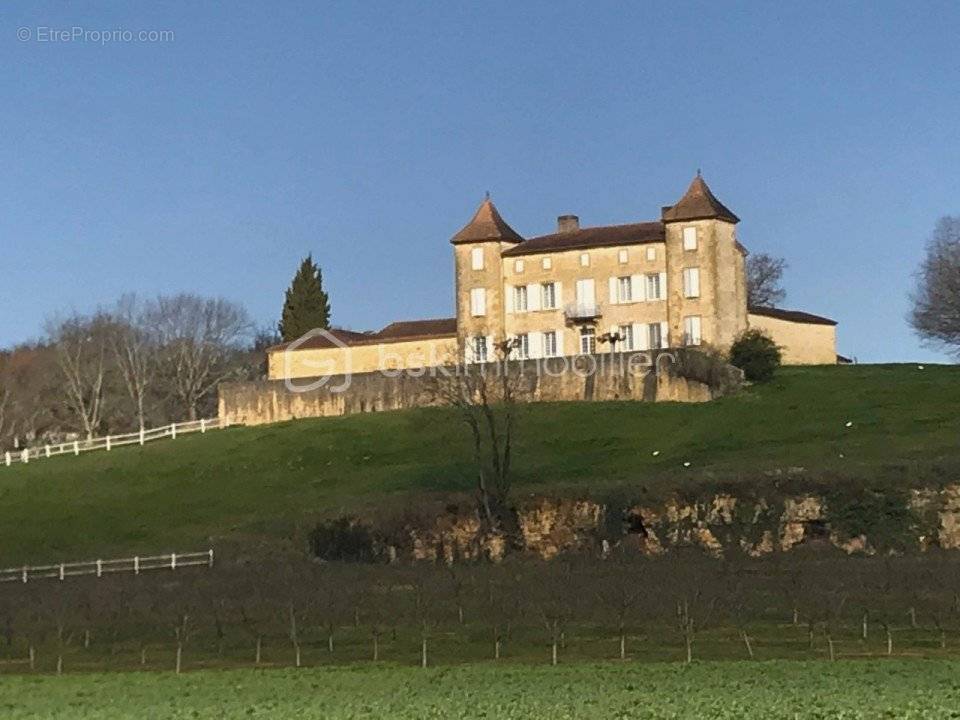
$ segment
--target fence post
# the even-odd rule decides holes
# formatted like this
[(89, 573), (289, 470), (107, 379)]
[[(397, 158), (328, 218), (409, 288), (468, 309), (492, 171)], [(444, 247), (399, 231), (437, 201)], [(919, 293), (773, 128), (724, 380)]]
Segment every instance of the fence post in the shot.
[(209, 567), (212, 568), (214, 564), (214, 550), (210, 548), (209, 553)]
[(171, 556), (171, 561), (170, 566), (172, 570), (176, 570), (176, 553), (172, 553)]
[(46, 446), (45, 444), (45, 454), (47, 458), (51, 458), (51, 449), (48, 443)]
[(109, 451), (111, 450), (111, 439), (110, 435), (106, 435), (106, 450)]
[(201, 419), (200, 422), (200, 430), (202, 434), (205, 433), (206, 427), (206, 423), (205, 419)]
[(79, 447), (79, 442), (75, 440), (73, 444), (74, 456), (78, 456), (80, 452)]
[(139, 443), (141, 446), (144, 445), (145, 441), (145, 432), (143, 428), (140, 428), (139, 433)]
[(5, 463), (7, 467), (11, 466), (12, 461), (11, 454), (10, 452), (6, 452), (5, 455)]
[(140, 561), (139, 556), (135, 556), (134, 559), (134, 569), (135, 575), (139, 575), (140, 571)]
[(28, 580), (28, 568), (24, 565), (22, 572), (22, 582), (27, 584)]
[(102, 560), (98, 559), (96, 562), (96, 568), (97, 576), (98, 578), (102, 577)]
[(63, 581), (65, 578), (65, 567), (63, 563), (61, 563), (59, 569), (59, 580)]
[(176, 433), (177, 427), (176, 423), (172, 423), (171, 426), (171, 439), (176, 439)]
[(30, 453), (29, 448), (27, 448), (23, 450), (22, 455), (22, 462), (26, 464), (27, 463), (29, 463), (29, 457)]

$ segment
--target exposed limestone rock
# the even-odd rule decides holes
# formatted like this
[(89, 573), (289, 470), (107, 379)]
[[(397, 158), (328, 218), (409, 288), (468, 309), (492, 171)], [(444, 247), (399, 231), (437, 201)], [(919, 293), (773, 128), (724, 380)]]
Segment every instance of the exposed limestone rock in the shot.
[(938, 541), (941, 548), (948, 549), (955, 549), (960, 548), (960, 485), (951, 485), (944, 488), (940, 494), (940, 502)]
[(804, 540), (807, 524), (812, 521), (822, 521), (823, 505), (821, 500), (813, 496), (807, 496), (799, 498), (788, 498), (784, 504), (784, 511), (781, 517), (780, 536), (780, 549), (786, 551), (799, 544)]
[(521, 508), (518, 513), (521, 532), (526, 547), (544, 559), (551, 559), (563, 551), (581, 549), (587, 541), (593, 542), (596, 531), (603, 521), (604, 507), (594, 502), (588, 501), (556, 500), (542, 499), (529, 506)]

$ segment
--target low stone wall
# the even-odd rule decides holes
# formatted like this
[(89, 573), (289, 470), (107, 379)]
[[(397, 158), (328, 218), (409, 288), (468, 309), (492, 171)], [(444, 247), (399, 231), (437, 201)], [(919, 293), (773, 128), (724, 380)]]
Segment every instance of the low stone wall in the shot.
[[(508, 372), (518, 374), (518, 398), (523, 401), (615, 400), (701, 402), (738, 390), (742, 383), (742, 373), (737, 369), (694, 351), (657, 351), (652, 353), (632, 353), (604, 354), (510, 362)], [(376, 372), (333, 376), (324, 379), (268, 380), (245, 383), (223, 383), (219, 388), (219, 418), (227, 424), (256, 425), (305, 418), (347, 415), (368, 412), (405, 409), (439, 404), (438, 389), (442, 384), (456, 381), (442, 378), (464, 368), (429, 368), (417, 370)], [(479, 366), (468, 366), (474, 373)]]

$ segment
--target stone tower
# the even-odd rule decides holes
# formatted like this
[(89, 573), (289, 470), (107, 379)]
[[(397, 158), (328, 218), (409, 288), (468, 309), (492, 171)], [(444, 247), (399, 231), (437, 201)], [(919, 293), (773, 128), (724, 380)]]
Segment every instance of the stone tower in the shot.
[(480, 205), (473, 217), (450, 241), (454, 245), (456, 306), (459, 358), (468, 362), (496, 359), (494, 344), (504, 340), (503, 280), (501, 252), (522, 242), (523, 238), (505, 222), (488, 196)]
[(665, 229), (668, 277), (668, 321), (671, 347), (687, 344), (684, 337), (691, 332), (699, 332), (702, 344), (725, 350), (748, 325), (745, 263), (746, 251), (737, 239), (736, 228), (739, 218), (716, 198), (698, 172), (685, 194), (674, 206), (663, 208), (662, 219)]

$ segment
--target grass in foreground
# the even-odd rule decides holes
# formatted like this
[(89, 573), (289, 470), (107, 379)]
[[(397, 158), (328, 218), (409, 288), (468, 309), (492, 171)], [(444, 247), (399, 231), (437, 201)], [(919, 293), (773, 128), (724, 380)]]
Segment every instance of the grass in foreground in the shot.
[(546, 667), (480, 665), (432, 669), (380, 667), (270, 671), (209, 671), (185, 674), (153, 673), (0, 678), (0, 713), (11, 720), (54, 718), (61, 720), (110, 720), (161, 718), (265, 718), (418, 720), (422, 718), (488, 718), (532, 720), (630, 718), (660, 719), (675, 718), (757, 719), (778, 718), (868, 718), (891, 717), (909, 719), (953, 717), (960, 706), (959, 663), (955, 661), (892, 661), (694, 663), (690, 666), (609, 663)]
[[(0, 566), (200, 548), (230, 537), (291, 537), (318, 517), (385, 503), (389, 498), (469, 490), (473, 482), (468, 435), (453, 410), (433, 408), (232, 429), (134, 448), (46, 460), (0, 470), (0, 503), (5, 511), (0, 531)], [(784, 369), (772, 383), (747, 390), (742, 395), (703, 405), (649, 404), (622, 402), (537, 404), (523, 408), (515, 457), (517, 496), (527, 492), (595, 492), (618, 485), (668, 491), (715, 475), (756, 481), (766, 469), (800, 467), (816, 472), (872, 477), (893, 471), (903, 477), (939, 462), (960, 461), (956, 439), (960, 430), (960, 367), (900, 365)]]

